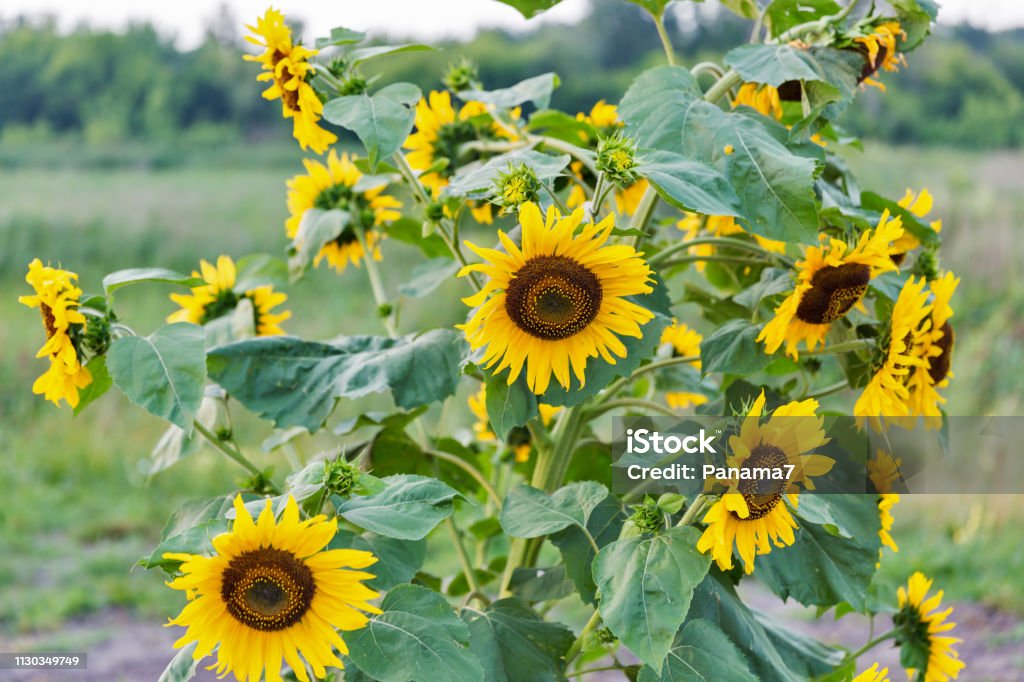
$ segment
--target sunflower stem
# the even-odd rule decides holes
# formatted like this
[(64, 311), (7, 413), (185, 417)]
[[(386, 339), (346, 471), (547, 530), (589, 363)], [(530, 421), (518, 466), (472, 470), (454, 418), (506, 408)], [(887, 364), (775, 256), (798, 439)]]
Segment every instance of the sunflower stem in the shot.
[(835, 355), (870, 348), (874, 346), (874, 342), (869, 339), (856, 339), (841, 343), (823, 347), (817, 350), (804, 352), (804, 355), (810, 356)]
[(389, 336), (393, 338), (397, 336), (397, 329), (395, 325), (392, 305), (388, 300), (373, 253), (370, 249), (365, 230), (358, 226), (354, 231), (364, 254), (365, 268), (378, 311), (386, 311), (381, 317), (385, 328)]
[(813, 398), (821, 398), (841, 391), (849, 387), (848, 381), (844, 380), (842, 381), (812, 392), (807, 393), (803, 396), (802, 400)]
[(587, 635), (597, 627), (601, 620), (600, 611), (596, 609), (580, 633), (567, 652), (565, 656), (566, 666), (568, 666), (581, 652), (584, 641)]
[(725, 96), (732, 87), (742, 82), (742, 77), (734, 69), (730, 69), (713, 85), (705, 92), (704, 99), (710, 103), (715, 103)]
[[(194, 420), (193, 425), (196, 430), (212, 445), (217, 449), (244, 468), (251, 474), (255, 476), (262, 476), (263, 472), (254, 464), (243, 455), (240, 450), (231, 448), (221, 439), (206, 427), (198, 420)], [(280, 494), (280, 490), (269, 481), (267, 483), (272, 493), (276, 494)]]
[(674, 411), (667, 407), (647, 400), (630, 398), (613, 400), (596, 405), (587, 412), (588, 419), (596, 418), (602, 414), (617, 408), (634, 407), (645, 409), (651, 412), (671, 417), (676, 417), (678, 416)]
[(595, 221), (600, 211), (605, 199), (607, 191), (605, 173), (599, 173), (596, 181), (593, 195), (588, 212), (590, 222)]
[(899, 630), (894, 629), (870, 640), (866, 644), (856, 651), (849, 654), (847, 658), (852, 660), (856, 660), (860, 656), (879, 644), (887, 640), (895, 638), (899, 633)]
[(634, 248), (639, 249), (647, 235), (647, 227), (653, 214), (658, 198), (657, 192), (652, 185), (649, 185), (645, 191), (637, 205), (636, 211), (630, 224), (630, 229), (637, 229), (642, 231), (642, 234), (635, 236), (633, 244)]
[(700, 514), (703, 509), (708, 498), (708, 495), (702, 493), (698, 495), (687, 509), (683, 516), (676, 525), (678, 527), (683, 527), (688, 525), (694, 521)]
[(705, 73), (711, 74), (717, 78), (715, 79), (721, 78), (724, 73), (722, 67), (715, 62), (711, 61), (703, 61), (691, 68), (691, 74), (696, 78)]
[(695, 262), (720, 262), (755, 265), (760, 264), (767, 265), (771, 262), (762, 258), (758, 258), (735, 256), (712, 254), (706, 255), (692, 254), (672, 259), (665, 261), (660, 264), (662, 268), (668, 268)]
[(673, 47), (671, 41), (664, 24), (663, 15), (651, 13), (659, 38), (665, 53), (667, 62), (670, 66), (674, 66), (676, 63)]
[(424, 454), (439, 460), (447, 462), (463, 470), (479, 483), (487, 495), (498, 511), (500, 511), (502, 506), (502, 502), (500, 497), (494, 488), (487, 480), (479, 470), (464, 460), (454, 455), (436, 450), (424, 449)]
[(652, 362), (640, 367), (632, 373), (629, 377), (618, 379), (608, 386), (599, 398), (596, 400), (595, 405), (599, 405), (610, 400), (612, 396), (629, 383), (644, 374), (656, 371), (673, 365), (690, 363), (699, 361), (701, 357), (697, 356), (681, 356), (668, 358)]
[(475, 574), (454, 522), (453, 518), (450, 515), (445, 521), (445, 525), (449, 533), (453, 545), (455, 549), (463, 572), (465, 576), (470, 594), (479, 592), (479, 587), (476, 581)]
[(789, 266), (793, 265), (793, 261), (784, 255), (767, 250), (755, 242), (726, 237), (706, 236), (680, 242), (667, 247), (647, 260), (653, 266), (661, 263), (673, 255), (690, 247), (700, 245), (712, 245), (725, 246), (765, 255)]
[(430, 198), (426, 193), (421, 182), (419, 181), (404, 155), (400, 152), (396, 152), (391, 156), (398, 170), (412, 190), (415, 198), (421, 204), (426, 205), (430, 203)]

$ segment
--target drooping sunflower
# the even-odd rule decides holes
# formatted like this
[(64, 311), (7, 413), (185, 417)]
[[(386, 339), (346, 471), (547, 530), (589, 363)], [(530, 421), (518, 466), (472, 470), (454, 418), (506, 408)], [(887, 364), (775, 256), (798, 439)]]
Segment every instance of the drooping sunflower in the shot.
[(302, 682), (309, 682), (304, 658), (318, 679), (326, 677), (326, 667), (344, 667), (334, 650), (347, 655), (347, 646), (337, 630), (352, 631), (364, 627), (369, 619), (361, 612), (378, 613), (382, 612), (368, 601), (380, 595), (360, 582), (376, 576), (359, 570), (378, 562), (372, 552), (349, 549), (325, 549), (337, 532), (337, 520), (321, 515), (301, 522), (295, 498), (289, 497), (280, 520), (276, 522), (269, 499), (255, 524), (239, 495), (234, 500), (235, 518), (231, 531), (213, 538), (214, 556), (174, 553), (163, 554), (164, 558), (181, 562), (181, 575), (167, 585), (185, 592), (189, 601), (179, 615), (167, 624), (188, 628), (174, 648), (198, 641), (193, 657), (197, 661), (217, 650), (217, 662), (208, 667), (223, 676), (232, 673), (243, 682), (281, 681), (282, 658)]
[(888, 668), (882, 668), (879, 670), (879, 663), (874, 663), (871, 667), (853, 678), (852, 682), (889, 682), (888, 673)]
[(729, 468), (752, 468), (794, 466), (788, 481), (759, 479), (741, 480), (719, 480), (729, 488), (711, 507), (702, 520), (707, 525), (696, 547), (702, 553), (710, 552), (721, 570), (731, 570), (734, 545), (742, 560), (746, 574), (753, 573), (755, 556), (770, 553), (772, 541), (778, 547), (791, 546), (795, 540), (793, 530), (797, 527), (784, 498), (795, 508), (798, 504), (798, 483), (808, 490), (814, 490), (813, 476), (825, 475), (835, 463), (831, 458), (813, 453), (814, 449), (828, 442), (823, 429), (823, 418), (816, 416), (817, 401), (813, 399), (789, 403), (777, 408), (768, 422), (760, 423), (766, 400), (763, 391), (743, 420), (739, 434), (730, 437), (729, 446), (732, 454), (726, 459)]
[(917, 679), (927, 682), (946, 682), (950, 679), (956, 679), (965, 666), (953, 646), (963, 640), (943, 634), (952, 630), (956, 624), (945, 620), (953, 611), (952, 606), (940, 612), (943, 593), (940, 589), (932, 598), (927, 596), (933, 582), (920, 572), (915, 572), (909, 579), (907, 587), (898, 587), (898, 602), (899, 610), (893, 618), (893, 623), (900, 631), (898, 640), (901, 644), (901, 662), (911, 678), (920, 673)]
[(253, 330), (257, 336), (283, 335), (285, 331), (278, 325), (291, 317), (290, 311), (272, 312), (273, 308), (287, 301), (287, 294), (276, 292), (271, 285), (258, 286), (244, 291), (235, 291), (236, 271), (234, 262), (229, 256), (221, 255), (215, 266), (202, 259), (200, 263), (200, 272), (193, 271), (193, 277), (202, 277), (206, 284), (192, 288), (192, 294), (171, 294), (170, 299), (182, 307), (166, 318), (167, 323), (186, 322), (202, 325), (215, 319), (231, 314), (243, 299), (248, 299), (253, 309)]
[(40, 259), (36, 258), (30, 264), (25, 280), (35, 291), (35, 295), (18, 297), (19, 302), (31, 308), (39, 308), (47, 340), (35, 356), (39, 358), (48, 357), (51, 365), (33, 384), (32, 391), (59, 406), (62, 398), (73, 408), (79, 404), (79, 391), (92, 383), (92, 375), (81, 361), (80, 339), (86, 325), (86, 318), (78, 309), (81, 290), (75, 283), (78, 277), (75, 273), (42, 265)]
[(459, 276), (480, 271), (489, 278), (480, 293), (462, 300), (475, 309), (467, 323), (461, 326), (473, 350), (486, 346), (481, 363), (497, 374), (509, 367), (508, 381), (511, 385), (525, 368), (528, 385), (537, 394), (545, 393), (552, 376), (567, 390), (571, 384), (570, 370), (583, 386), (588, 358), (599, 357), (612, 364), (627, 351), (619, 336), (642, 337), (641, 326), (653, 319), (654, 313), (624, 298), (653, 291), (652, 269), (630, 245), (605, 246), (614, 226), (613, 215), (597, 224), (582, 224), (584, 216), (582, 208), (564, 218), (556, 208), (550, 207), (545, 218), (536, 204), (526, 203), (520, 208), (521, 246), (514, 243), (502, 230), (497, 233), (505, 252), (466, 243), (469, 248), (488, 262), (464, 266)]
[(865, 57), (865, 64), (857, 82), (878, 88), (884, 92), (886, 88), (884, 84), (872, 77), (879, 71), (897, 72), (901, 66), (906, 66), (906, 57), (898, 51), (897, 41), (906, 39), (906, 34), (897, 21), (888, 21), (874, 27), (871, 33), (854, 38), (854, 42), (858, 45)]
[(247, 41), (265, 49), (261, 55), (245, 55), (243, 59), (260, 63), (262, 70), (256, 80), (271, 83), (262, 96), (269, 100), (280, 99), (282, 103), (282, 117), (293, 119), (293, 135), (303, 150), (310, 148), (319, 155), (338, 139), (333, 133), (320, 127), (319, 122), (323, 109), (323, 104), (308, 81), (315, 70), (308, 60), (319, 52), (293, 43), (292, 31), (285, 23), (283, 14), (271, 8), (262, 17), (258, 18), (256, 26), (246, 25), (256, 36), (246, 36)]
[(758, 334), (757, 341), (765, 341), (765, 352), (772, 355), (785, 342), (787, 355), (798, 360), (798, 344), (804, 340), (808, 350), (812, 350), (819, 344), (823, 344), (832, 323), (838, 320), (862, 300), (871, 279), (882, 272), (895, 270), (896, 266), (891, 259), (892, 243), (904, 233), (900, 217), (891, 218), (889, 212), (885, 211), (875, 229), (864, 232), (853, 249), (849, 249), (846, 242), (832, 237), (829, 247), (817, 246), (808, 248), (804, 259), (796, 264), (798, 271), (798, 283), (794, 290), (775, 310), (775, 315)]
[(741, 106), (749, 106), (764, 115), (777, 120), (782, 120), (783, 112), (778, 89), (769, 84), (749, 83), (744, 83), (739, 89), (735, 98), (731, 103), (733, 108)]
[(298, 233), (303, 216), (311, 208), (326, 210), (336, 209), (349, 213), (350, 221), (335, 240), (325, 245), (314, 259), (314, 265), (325, 259), (337, 272), (343, 272), (349, 263), (358, 266), (365, 254), (355, 229), (364, 229), (367, 247), (373, 252), (374, 260), (380, 260), (380, 252), (377, 246), (384, 235), (376, 228), (402, 217), (398, 210), (402, 204), (394, 197), (384, 193), (384, 185), (357, 192), (354, 188), (362, 176), (355, 164), (356, 158), (343, 153), (340, 159), (332, 149), (325, 165), (314, 159), (303, 159), (307, 174), (294, 176), (288, 182), (288, 207), (290, 215), (285, 224), (287, 236), (294, 239)]
[[(671, 344), (673, 357), (688, 357), (695, 356), (699, 358), (689, 364), (699, 370), (701, 366), (700, 356), (700, 345), (703, 338), (700, 334), (686, 325), (674, 320), (672, 325), (666, 328), (662, 333), (661, 344)], [(684, 409), (690, 406), (696, 406), (708, 402), (708, 397), (700, 393), (687, 391), (670, 391), (665, 394), (666, 403), (673, 409)]]
[[(926, 187), (916, 194), (912, 190), (907, 188), (903, 197), (899, 200), (898, 205), (920, 218), (924, 218), (931, 211), (933, 204), (933, 197)], [(893, 243), (893, 251), (892, 258), (897, 265), (901, 265), (907, 253), (919, 247), (921, 241), (910, 232), (905, 230), (903, 235)], [(930, 222), (930, 226), (936, 233), (940, 233), (942, 228), (942, 220), (935, 220)]]
[[(497, 440), (497, 436), (491, 429), (486, 406), (486, 386), (482, 384), (480, 390), (476, 393), (469, 396), (468, 405), (477, 421), (472, 425), (476, 439), (484, 443), (489, 443)], [(514, 427), (506, 439), (506, 445), (513, 451), (515, 462), (522, 463), (528, 461), (532, 448), (532, 441), (530, 431), (524, 427)], [(540, 403), (538, 407), (539, 415), (544, 426), (549, 426), (553, 417), (563, 408)]]

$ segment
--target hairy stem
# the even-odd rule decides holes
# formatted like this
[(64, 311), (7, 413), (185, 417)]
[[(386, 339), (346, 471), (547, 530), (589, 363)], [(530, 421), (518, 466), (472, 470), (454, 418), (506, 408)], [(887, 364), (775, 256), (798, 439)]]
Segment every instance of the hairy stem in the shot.
[(589, 633), (595, 629), (600, 622), (601, 618), (599, 610), (595, 609), (591, 617), (585, 625), (580, 634), (570, 647), (565, 656), (566, 665), (568, 666), (580, 653), (583, 645), (584, 640)]
[(477, 481), (485, 492), (498, 511), (500, 511), (502, 504), (502, 500), (494, 488), (477, 468), (461, 458), (451, 454), (436, 450), (426, 449), (423, 453), (429, 456), (449, 463), (460, 468)]
[[(212, 445), (217, 449), (244, 468), (251, 474), (255, 476), (262, 476), (263, 472), (254, 464), (249, 460), (236, 448), (231, 448), (222, 440), (196, 419), (193, 424), (195, 429)], [(280, 490), (270, 482), (267, 483), (274, 494), (280, 494)]]

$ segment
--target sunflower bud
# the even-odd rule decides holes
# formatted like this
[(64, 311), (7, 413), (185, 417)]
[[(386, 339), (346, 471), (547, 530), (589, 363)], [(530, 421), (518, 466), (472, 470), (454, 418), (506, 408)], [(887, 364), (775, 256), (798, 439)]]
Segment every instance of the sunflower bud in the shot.
[(502, 206), (502, 213), (512, 213), (525, 203), (538, 201), (541, 184), (532, 168), (524, 164), (516, 166), (510, 164), (507, 172), (500, 174), (495, 183), (495, 190), (497, 197), (497, 203)]
[(338, 89), (339, 95), (344, 96), (363, 94), (367, 92), (369, 84), (367, 80), (359, 76), (354, 75), (342, 81)]
[(477, 89), (481, 87), (479, 80), (478, 68), (473, 61), (465, 57), (460, 57), (457, 61), (450, 63), (447, 71), (442, 78), (443, 84), (452, 91), (457, 93), (464, 90)]
[(106, 353), (111, 343), (111, 329), (110, 320), (105, 317), (89, 317), (82, 338), (82, 344), (89, 351), (95, 355), (102, 355)]
[(273, 467), (269, 467), (238, 482), (240, 489), (254, 492), (262, 495), (275, 493), (276, 489), (272, 482)]
[(643, 505), (639, 505), (635, 507), (629, 521), (641, 534), (649, 534), (654, 533), (663, 528), (664, 520), (663, 513), (652, 499), (648, 499)]
[(598, 145), (596, 166), (598, 170), (604, 173), (606, 177), (617, 185), (623, 187), (633, 184), (637, 180), (635, 155), (636, 145), (632, 139), (623, 137), (619, 132), (609, 137), (601, 138)]
[(430, 202), (425, 209), (425, 216), (429, 222), (435, 223), (440, 221), (444, 216), (444, 205), (438, 202)]
[(346, 498), (358, 482), (359, 474), (358, 469), (345, 460), (339, 458), (333, 461), (329, 460), (324, 463), (323, 483), (329, 492)]

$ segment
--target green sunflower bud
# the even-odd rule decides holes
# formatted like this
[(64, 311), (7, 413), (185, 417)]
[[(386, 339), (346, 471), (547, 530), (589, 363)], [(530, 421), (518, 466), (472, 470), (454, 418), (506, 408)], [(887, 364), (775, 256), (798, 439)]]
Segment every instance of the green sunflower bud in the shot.
[(502, 213), (511, 213), (524, 203), (538, 201), (541, 184), (532, 168), (522, 164), (515, 166), (510, 164), (507, 172), (500, 174), (495, 183), (496, 202), (502, 207)]
[(325, 461), (324, 466), (323, 483), (329, 492), (346, 498), (359, 481), (359, 470), (347, 461), (340, 459)]
[(359, 76), (354, 75), (349, 78), (342, 81), (338, 91), (340, 96), (357, 95), (367, 93), (369, 84), (367, 80)]
[(653, 500), (649, 500), (642, 505), (636, 506), (629, 520), (636, 529), (644, 534), (649, 534), (654, 533), (663, 528), (664, 520), (663, 514), (656, 504)]
[(464, 90), (475, 89), (480, 89), (478, 69), (475, 63), (471, 60), (465, 57), (460, 57), (457, 61), (450, 63), (447, 71), (442, 78), (443, 84), (449, 89), (454, 92), (460, 92)]
[(635, 154), (636, 146), (632, 139), (623, 137), (619, 132), (609, 137), (604, 137), (599, 140), (596, 165), (597, 169), (605, 174), (607, 178), (618, 186), (623, 187), (633, 184), (637, 179)]

